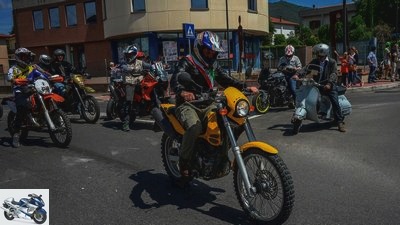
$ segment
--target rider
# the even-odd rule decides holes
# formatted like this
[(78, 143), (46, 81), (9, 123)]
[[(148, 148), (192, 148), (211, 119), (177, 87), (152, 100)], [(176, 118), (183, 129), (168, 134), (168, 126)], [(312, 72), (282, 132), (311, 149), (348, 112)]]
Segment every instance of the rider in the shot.
[[(206, 118), (208, 112), (216, 107), (214, 104), (202, 107), (197, 107), (189, 102), (196, 99), (193, 89), (185, 84), (179, 81), (179, 76), (190, 76), (193, 81), (205, 92), (213, 89), (216, 85), (214, 81), (225, 88), (229, 86), (233, 86), (241, 90), (246, 87), (245, 83), (234, 79), (227, 74), (226, 71), (221, 68), (216, 61), (218, 53), (223, 51), (219, 38), (215, 33), (209, 31), (205, 31), (198, 34), (193, 47), (194, 54), (181, 58), (178, 63), (177, 68), (171, 79), (171, 87), (174, 91), (176, 95), (176, 116), (185, 129), (181, 147), (181, 153), (179, 159), (179, 163), (181, 178), (177, 183), (178, 186), (185, 187), (191, 179), (191, 164), (195, 153), (193, 152), (196, 139), (201, 133), (203, 129), (202, 121)], [(250, 87), (250, 91), (255, 92), (259, 90), (255, 87)]]
[(56, 49), (53, 54), (54, 55), (54, 59), (51, 65), (52, 69), (52, 74), (58, 74), (64, 76), (65, 78), (69, 78), (71, 73), (78, 73), (78, 72), (72, 64), (66, 61), (65, 60), (65, 56), (66, 54), (64, 50), (60, 49)]
[(296, 100), (296, 92), (295, 94), (296, 88), (296, 81), (290, 78), (294, 75), (296, 71), (302, 68), (302, 65), (300, 60), (295, 54), (294, 56), (295, 50), (295, 48), (291, 45), (287, 45), (285, 48), (285, 55), (280, 58), (278, 64), (278, 70), (282, 70), (284, 72), (286, 79), (287, 82), (294, 101)]
[(29, 89), (26, 84), (16, 83), (16, 79), (26, 79), (29, 73), (34, 69), (30, 66), (34, 59), (35, 54), (29, 50), (25, 48), (18, 48), (15, 52), (16, 65), (11, 67), (8, 72), (8, 81), (11, 81), (13, 87), (13, 91), (15, 98), (16, 109), (17, 109), (13, 131), (14, 131), (13, 136), (12, 143), (13, 147), (18, 148), (20, 144), (19, 140), (23, 117), (24, 119), (28, 114), (30, 103), (29, 105), (28, 98), (30, 94)]
[[(334, 116), (335, 121), (338, 126), (338, 130), (341, 132), (345, 132), (344, 116), (342, 114), (338, 99), (337, 78), (337, 65), (336, 61), (332, 58), (328, 56), (330, 50), (328, 45), (321, 43), (314, 46), (313, 47), (312, 51), (315, 58), (308, 65), (320, 65), (320, 70), (318, 73), (317, 77), (313, 77), (319, 84), (324, 85), (320, 93), (328, 96), (332, 105)], [(297, 72), (292, 78), (292, 79), (296, 80), (300, 79)]]
[(141, 60), (137, 59), (138, 53), (139, 52), (137, 47), (133, 45), (130, 45), (123, 51), (125, 62), (121, 67), (122, 74), (123, 80), (127, 83), (134, 84), (132, 85), (126, 85), (126, 102), (125, 100), (121, 111), (122, 129), (124, 131), (130, 131), (129, 125), (130, 121), (129, 120), (129, 116), (131, 112), (131, 106), (135, 90), (135, 86), (139, 84), (143, 78), (142, 72), (145, 70), (150, 70), (152, 65)]

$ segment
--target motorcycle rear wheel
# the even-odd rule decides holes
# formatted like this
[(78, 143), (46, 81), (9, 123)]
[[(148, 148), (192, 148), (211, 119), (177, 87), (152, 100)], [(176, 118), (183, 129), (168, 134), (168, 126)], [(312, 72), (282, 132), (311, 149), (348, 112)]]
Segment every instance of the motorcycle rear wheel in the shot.
[(2, 118), (3, 114), (3, 107), (4, 106), (0, 105), (0, 120)]
[(181, 175), (180, 173), (179, 166), (179, 153), (180, 143), (176, 140), (169, 137), (165, 132), (162, 137), (161, 144), (161, 154), (164, 168), (168, 175), (173, 181), (179, 179)]
[(82, 106), (81, 113), (85, 121), (89, 123), (96, 123), (98, 120), (100, 116), (100, 109), (98, 101), (92, 96), (88, 95), (83, 100), (84, 106), (83, 108)]
[(15, 217), (11, 214), (9, 214), (5, 211), (4, 210), (4, 215), (7, 220), (13, 220), (14, 218)]
[(269, 110), (271, 105), (270, 100), (270, 96), (265, 92), (261, 91), (255, 96), (254, 96), (253, 100), (253, 104), (257, 112), (261, 114), (265, 114)]
[(65, 113), (60, 109), (59, 110), (55, 110), (50, 113), (50, 117), (53, 122), (55, 126), (55, 131), (49, 131), (51, 139), (52, 139), (53, 143), (59, 147), (60, 147), (64, 148), (68, 146), (72, 139), (72, 127), (69, 119)]
[(256, 189), (255, 193), (248, 193), (246, 189), (241, 175), (237, 165), (234, 168), (234, 186), (236, 195), (243, 210), (253, 219), (264, 224), (282, 224), (289, 218), (294, 204), (294, 187), (292, 178), (287, 167), (282, 159), (277, 155), (272, 155), (261, 150), (261, 149), (254, 148), (245, 151), (242, 155), (249, 178), (250, 184)]
[(113, 99), (115, 98), (110, 98), (110, 99), (107, 104), (106, 111), (106, 116), (107, 120), (113, 120), (117, 118), (118, 116), (117, 106), (117, 102)]
[(36, 222), (34, 223), (40, 224), (44, 224), (42, 223), (46, 222), (47, 218), (47, 214), (43, 214), (36, 211), (33, 214), (32, 219)]

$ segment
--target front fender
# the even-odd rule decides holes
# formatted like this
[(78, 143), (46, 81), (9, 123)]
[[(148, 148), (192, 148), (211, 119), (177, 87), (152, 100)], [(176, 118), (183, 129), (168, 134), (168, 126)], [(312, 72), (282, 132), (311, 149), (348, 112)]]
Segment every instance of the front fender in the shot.
[(36, 211), (41, 214), (46, 215), (47, 213), (45, 209), (41, 208), (39, 209), (36, 210)]
[(243, 152), (249, 149), (253, 148), (257, 148), (262, 150), (268, 153), (273, 154), (278, 154), (278, 150), (274, 147), (266, 143), (258, 141), (251, 141), (253, 142), (248, 142), (244, 144), (240, 147), (241, 151)]
[(50, 93), (52, 94), (45, 95), (42, 97), (46, 100), (50, 98), (54, 100), (56, 102), (63, 102), (64, 100), (65, 99), (61, 96), (55, 93)]

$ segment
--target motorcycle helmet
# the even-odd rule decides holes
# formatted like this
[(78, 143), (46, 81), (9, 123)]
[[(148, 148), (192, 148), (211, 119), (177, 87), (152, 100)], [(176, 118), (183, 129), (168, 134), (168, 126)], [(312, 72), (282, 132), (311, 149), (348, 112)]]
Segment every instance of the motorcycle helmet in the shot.
[(41, 54), (39, 57), (39, 62), (43, 65), (49, 66), (51, 63), (51, 59), (52, 61), (51, 57), (45, 54)]
[(285, 56), (289, 58), (293, 56), (295, 51), (295, 48), (291, 45), (287, 45), (285, 48)]
[(219, 38), (215, 33), (209, 31), (205, 31), (198, 34), (194, 42), (193, 52), (198, 60), (207, 67), (209, 67), (214, 64), (214, 63), (217, 58), (219, 52), (223, 52), (224, 51), (221, 45)]
[[(65, 57), (65, 51), (61, 49), (56, 49), (53, 54), (54, 54), (54, 58), (58, 61), (63, 61)], [(63, 58), (61, 60), (57, 57), (59, 56), (63, 56)]]
[(28, 50), (29, 49), (23, 48), (17, 48), (15, 52), (15, 58), (17, 62), (20, 66), (24, 66), (24, 67), (28, 65), (32, 62), (34, 61), (35, 54)]
[(131, 63), (136, 59), (138, 54), (138, 50), (136, 46), (132, 45), (128, 46), (124, 51), (125, 52), (123, 52), (126, 63)]
[(318, 44), (314, 46), (313, 45), (312, 52), (314, 56), (315, 54), (315, 57), (320, 58), (327, 57), (329, 53), (329, 46), (323, 43), (319, 43), (321, 44)]

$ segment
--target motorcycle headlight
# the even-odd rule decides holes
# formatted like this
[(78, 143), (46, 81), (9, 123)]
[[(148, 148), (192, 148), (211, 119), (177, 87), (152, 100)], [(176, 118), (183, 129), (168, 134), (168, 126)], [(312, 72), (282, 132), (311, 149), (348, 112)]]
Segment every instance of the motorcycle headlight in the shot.
[(248, 115), (249, 111), (249, 103), (247, 101), (243, 100), (239, 100), (236, 105), (236, 114), (241, 117), (246, 117), (244, 116)]

